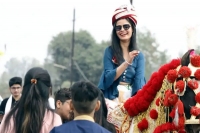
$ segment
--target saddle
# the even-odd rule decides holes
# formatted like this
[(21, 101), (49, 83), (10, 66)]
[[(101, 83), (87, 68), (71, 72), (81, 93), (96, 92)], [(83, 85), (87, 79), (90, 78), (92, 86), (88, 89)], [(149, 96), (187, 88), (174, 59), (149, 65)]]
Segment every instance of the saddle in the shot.
[(106, 99), (106, 103), (108, 108), (108, 113), (107, 120), (108, 122), (113, 124), (115, 126), (117, 133), (129, 133), (129, 131), (132, 121), (133, 118), (129, 116), (125, 109), (124, 108), (123, 104), (118, 104), (110, 100)]

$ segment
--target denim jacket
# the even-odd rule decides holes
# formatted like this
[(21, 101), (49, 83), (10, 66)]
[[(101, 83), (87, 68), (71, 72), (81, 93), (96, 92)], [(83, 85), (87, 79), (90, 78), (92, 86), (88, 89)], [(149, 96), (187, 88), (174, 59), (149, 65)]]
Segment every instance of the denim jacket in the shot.
[(132, 88), (132, 95), (133, 95), (140, 89), (144, 86), (146, 82), (145, 77), (145, 62), (144, 55), (140, 52), (134, 59), (132, 65), (128, 66), (127, 68), (119, 78), (114, 81), (114, 79), (116, 75), (116, 70), (119, 65), (117, 65), (112, 61), (113, 55), (113, 53), (111, 47), (107, 47), (105, 50), (103, 60), (104, 69), (99, 82), (98, 87), (100, 89), (103, 91), (105, 98), (111, 99), (111, 100), (116, 98), (118, 97), (118, 93), (117, 86), (118, 86), (120, 81), (125, 82), (130, 84)]

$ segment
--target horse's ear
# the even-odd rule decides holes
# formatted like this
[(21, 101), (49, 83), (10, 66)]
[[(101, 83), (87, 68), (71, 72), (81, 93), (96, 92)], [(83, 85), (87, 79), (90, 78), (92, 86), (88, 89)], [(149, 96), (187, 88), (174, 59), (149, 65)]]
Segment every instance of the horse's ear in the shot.
[(190, 62), (190, 55), (191, 51), (194, 51), (194, 49), (191, 49), (189, 50), (182, 56), (181, 61), (181, 65), (184, 66), (188, 66), (188, 65)]

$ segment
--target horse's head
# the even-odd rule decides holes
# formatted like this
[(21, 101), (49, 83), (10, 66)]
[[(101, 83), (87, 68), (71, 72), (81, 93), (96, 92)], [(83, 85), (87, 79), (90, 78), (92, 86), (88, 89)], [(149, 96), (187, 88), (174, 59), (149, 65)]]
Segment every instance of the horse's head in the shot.
[[(197, 119), (200, 114), (200, 55), (195, 54), (194, 50), (192, 49), (185, 53), (181, 59), (181, 65), (176, 68), (176, 69), (168, 71), (167, 76), (168, 81), (173, 84), (172, 85), (171, 90), (172, 90), (174, 95), (175, 93), (179, 98), (180, 99), (176, 104), (172, 106), (173, 108), (171, 114), (171, 118), (172, 116), (173, 120), (177, 126), (180, 126), (180, 123), (182, 123), (182, 127), (186, 124), (199, 124), (199, 119)], [(166, 97), (165, 97), (168, 101), (170, 99)]]
[[(199, 115), (198, 112), (200, 112), (200, 107), (196, 106), (200, 101), (200, 83), (199, 85), (200, 77), (200, 55), (195, 55), (194, 50), (190, 50), (185, 53), (181, 59), (173, 59), (171, 62), (167, 63), (160, 67), (158, 71), (153, 73), (150, 78), (148, 82), (144, 85), (142, 89), (137, 92), (137, 94), (127, 100), (124, 104), (123, 109), (114, 109), (112, 117), (116, 118), (116, 114), (119, 117), (118, 122), (115, 118), (115, 123), (119, 122), (124, 123), (118, 127), (121, 127), (119, 131), (124, 131), (128, 132), (128, 129), (137, 133), (142, 131), (146, 132), (151, 133), (174, 131), (183, 132), (185, 131), (184, 127), (186, 122), (191, 122), (190, 118), (194, 115)], [(122, 113), (127, 114), (123, 117)], [(170, 115), (172, 119), (168, 119)], [(191, 118), (196, 118), (195, 116)], [(121, 119), (122, 116), (124, 119)]]
[[(186, 119), (190, 119), (192, 114), (191, 109), (194, 105), (195, 107), (197, 103), (198, 105), (198, 101), (197, 101), (200, 90), (200, 55), (195, 54), (194, 51), (195, 50), (190, 50), (182, 57), (181, 61), (181, 65), (176, 69), (177, 74), (176, 72), (177, 77), (174, 83), (172, 89), (175, 91), (173, 92), (179, 96), (180, 96), (180, 100), (183, 102)], [(199, 98), (200, 100), (200, 95)], [(200, 112), (199, 113), (200, 115)]]

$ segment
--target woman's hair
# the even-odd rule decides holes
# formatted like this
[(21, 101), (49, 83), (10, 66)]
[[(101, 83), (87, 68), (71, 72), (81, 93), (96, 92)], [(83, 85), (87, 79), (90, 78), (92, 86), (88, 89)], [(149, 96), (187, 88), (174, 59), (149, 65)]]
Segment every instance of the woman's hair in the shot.
[(7, 129), (9, 124), (7, 124), (12, 117), (14, 121), (14, 125), (15, 133), (39, 133), (42, 127), (45, 114), (46, 110), (48, 111), (52, 111), (53, 112), (54, 111), (50, 109), (48, 101), (50, 90), (51, 85), (51, 81), (50, 76), (48, 72), (42, 68), (38, 67), (34, 67), (29, 70), (26, 74), (24, 79), (25, 79), (23, 87), (22, 95), (19, 101), (16, 105), (8, 114), (5, 120), (5, 130)]
[(108, 112), (106, 104), (103, 93), (102, 94), (101, 90), (98, 98), (99, 101), (100, 99), (101, 104), (99, 110), (95, 112), (94, 117), (95, 122), (108, 130), (113, 133), (116, 133), (116, 130), (113, 124), (109, 123), (107, 120), (107, 114)]
[[(121, 64), (123, 61), (123, 52), (120, 44), (120, 40), (116, 33), (115, 27), (118, 20), (114, 23), (112, 32), (111, 37), (111, 48), (113, 52), (113, 54), (118, 62), (119, 63)], [(136, 39), (136, 27), (132, 20), (128, 18), (125, 19), (130, 23), (133, 30), (132, 37), (131, 35), (130, 43), (128, 48), (129, 52), (133, 50), (137, 50)]]

